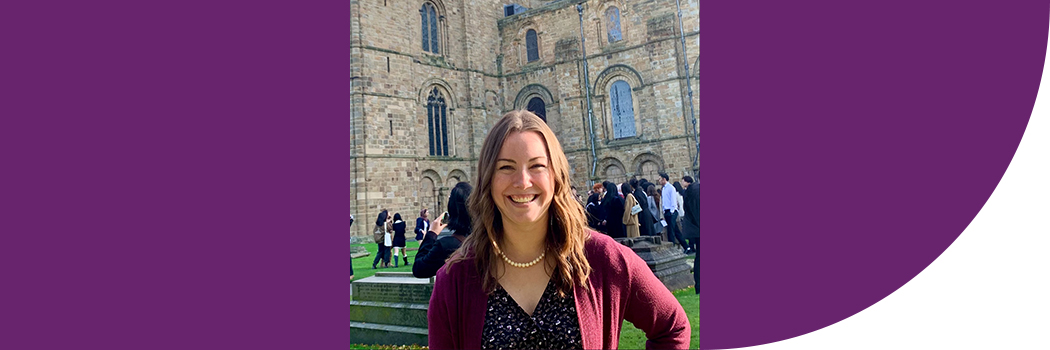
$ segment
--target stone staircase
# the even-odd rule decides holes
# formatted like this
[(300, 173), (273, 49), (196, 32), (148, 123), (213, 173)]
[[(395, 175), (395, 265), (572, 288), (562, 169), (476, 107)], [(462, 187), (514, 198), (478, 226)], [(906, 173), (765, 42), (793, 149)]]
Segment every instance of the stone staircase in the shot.
[(430, 297), (433, 290), (433, 279), (420, 279), (413, 277), (410, 272), (378, 272), (373, 276), (352, 282), (352, 298), (350, 310), (351, 343), (358, 344), (401, 345), (427, 345), (427, 310)]

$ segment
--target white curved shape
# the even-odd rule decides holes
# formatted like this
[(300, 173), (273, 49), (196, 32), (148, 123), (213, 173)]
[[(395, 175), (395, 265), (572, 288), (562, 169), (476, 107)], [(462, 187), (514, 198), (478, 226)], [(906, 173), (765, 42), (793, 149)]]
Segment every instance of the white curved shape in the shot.
[(1017, 151), (1005, 174), (985, 205), (956, 241), (927, 268), (898, 290), (872, 306), (840, 322), (808, 334), (778, 342), (746, 348), (755, 350), (926, 349), (1050, 349), (1050, 67), (1045, 60), (1039, 92), (1030, 121)]

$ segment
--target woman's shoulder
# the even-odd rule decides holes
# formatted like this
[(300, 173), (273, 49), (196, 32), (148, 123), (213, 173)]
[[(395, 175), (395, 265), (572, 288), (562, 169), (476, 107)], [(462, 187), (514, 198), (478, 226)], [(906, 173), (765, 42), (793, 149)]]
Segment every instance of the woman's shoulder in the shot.
[(616, 250), (616, 246), (621, 245), (619, 243), (609, 236), (588, 229), (589, 238), (585, 241), (585, 250), (588, 252), (594, 252), (598, 253), (612, 250)]
[(629, 259), (627, 257), (626, 252), (634, 253), (628, 248), (607, 235), (591, 231), (590, 237), (585, 244), (585, 251), (591, 266), (595, 271), (610, 272), (615, 273), (618, 271), (626, 270)]
[(475, 274), (473, 270), (474, 262), (473, 256), (467, 256), (459, 259), (458, 255), (463, 253), (458, 251), (449, 256), (449, 261), (458, 260), (451, 264), (446, 263), (436, 272), (437, 280), (454, 281), (460, 279), (468, 279)]

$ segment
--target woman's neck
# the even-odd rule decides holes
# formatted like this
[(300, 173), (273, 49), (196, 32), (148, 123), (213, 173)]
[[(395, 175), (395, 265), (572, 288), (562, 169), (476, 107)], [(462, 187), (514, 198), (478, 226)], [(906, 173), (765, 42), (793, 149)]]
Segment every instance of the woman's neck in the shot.
[(503, 223), (503, 242), (499, 242), (499, 247), (509, 259), (518, 262), (527, 262), (534, 259), (544, 252), (546, 245), (546, 239), (549, 227), (549, 219), (548, 215), (544, 215), (535, 222), (521, 225), (515, 225), (504, 220)]

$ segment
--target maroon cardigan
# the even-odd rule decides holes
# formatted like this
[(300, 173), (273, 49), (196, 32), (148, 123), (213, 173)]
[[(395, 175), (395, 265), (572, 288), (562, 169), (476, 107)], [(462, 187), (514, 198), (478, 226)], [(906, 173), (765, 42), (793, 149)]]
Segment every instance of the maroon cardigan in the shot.
[[(606, 235), (592, 233), (585, 246), (585, 254), (592, 268), (588, 290), (577, 286), (573, 289), (584, 349), (617, 349), (623, 319), (629, 321), (645, 332), (648, 339), (646, 349), (687, 349), (690, 341), (690, 326), (685, 312), (676, 299), (656, 277), (637, 254)], [(487, 308), (487, 296), (481, 288), (481, 279), (474, 270), (474, 260), (468, 259), (451, 266), (442, 267), (437, 274), (428, 310), (429, 348), (434, 350), (453, 349), (480, 349), (482, 344), (482, 334)]]

